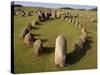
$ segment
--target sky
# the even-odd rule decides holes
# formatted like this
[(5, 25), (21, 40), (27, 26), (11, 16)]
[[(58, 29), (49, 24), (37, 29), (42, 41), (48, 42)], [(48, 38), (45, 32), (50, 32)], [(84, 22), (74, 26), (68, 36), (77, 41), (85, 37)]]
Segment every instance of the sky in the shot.
[(20, 4), (24, 6), (28, 6), (41, 7), (54, 8), (68, 7), (74, 8), (77, 9), (88, 9), (86, 10), (91, 9), (96, 7), (97, 6), (93, 6), (83, 5), (77, 5), (73, 4), (75, 5), (69, 4), (60, 4), (56, 3), (58, 4), (52, 3), (48, 3), (34, 2), (30, 2), (18, 1), (14, 1), (14, 4)]

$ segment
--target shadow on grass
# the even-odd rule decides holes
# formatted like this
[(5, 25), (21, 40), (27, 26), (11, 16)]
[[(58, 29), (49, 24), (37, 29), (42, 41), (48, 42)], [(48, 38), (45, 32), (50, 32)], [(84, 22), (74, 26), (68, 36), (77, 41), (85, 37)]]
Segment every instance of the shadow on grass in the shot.
[(41, 28), (33, 27), (31, 28), (34, 29), (39, 29)]
[(33, 34), (33, 36), (41, 36), (41, 34)]
[[(66, 55), (66, 64), (71, 64), (69, 65), (73, 64), (78, 63), (76, 62), (80, 61), (81, 58), (84, 57), (87, 52), (91, 47), (91, 43), (93, 43), (93, 41), (91, 40), (87, 40), (86, 44), (85, 42), (84, 44), (84, 48), (82, 49), (77, 45), (74, 47), (78, 47), (74, 49), (73, 52)], [(78, 48), (78, 49), (77, 50), (77, 48)]]
[(48, 22), (50, 20), (54, 20), (54, 18), (49, 18)]
[(54, 52), (55, 48), (54, 50), (54, 47), (44, 47), (43, 49), (43, 53), (48, 54)]
[[(43, 47), (43, 54), (46, 54), (54, 52), (54, 47)], [(42, 43), (46, 43), (48, 40), (49, 39), (41, 39)]]
[(35, 24), (38, 25), (42, 25), (42, 23), (38, 22), (40, 23)]
[(92, 33), (88, 31), (87, 33), (91, 34)]

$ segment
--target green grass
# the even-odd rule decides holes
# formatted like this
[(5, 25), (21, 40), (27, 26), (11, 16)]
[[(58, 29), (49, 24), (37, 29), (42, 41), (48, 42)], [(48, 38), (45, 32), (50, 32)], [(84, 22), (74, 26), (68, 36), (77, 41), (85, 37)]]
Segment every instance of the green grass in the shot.
[[(78, 18), (78, 19), (81, 24), (86, 26), (86, 27), (90, 33), (89, 34), (92, 38), (93, 43), (90, 43), (90, 47), (84, 56), (79, 60), (73, 64), (65, 66), (64, 68), (57, 68), (54, 63), (54, 50), (56, 37), (59, 35), (63, 35), (66, 38), (67, 42), (67, 52), (69, 55), (72, 51), (73, 53), (73, 45), (75, 41), (79, 38), (80, 34), (80, 30), (73, 24), (71, 24), (66, 21), (59, 19), (51, 20), (45, 21), (47, 22), (42, 22), (42, 25), (35, 26), (39, 29), (33, 29), (30, 31), (34, 34), (37, 34), (34, 37), (38, 39), (46, 40), (43, 44), (47, 49), (48, 51), (39, 57), (36, 57), (33, 48), (28, 46), (24, 44), (24, 41), (20, 36), (23, 29), (26, 25), (26, 23), (30, 22), (35, 20), (36, 16), (37, 15), (33, 15), (33, 16), (24, 17), (18, 16), (14, 16), (14, 61), (15, 73), (21, 73), (38, 72), (52, 71), (69, 70), (74, 70), (85, 69), (89, 69), (96, 68), (97, 66), (97, 39), (97, 27), (96, 23), (92, 23), (88, 20), (90, 19)], [(76, 11), (83, 15), (92, 15), (96, 16), (96, 12), (86, 11)], [(28, 10), (32, 10), (35, 8), (26, 8)], [(25, 7), (23, 8), (24, 10), (25, 8)]]

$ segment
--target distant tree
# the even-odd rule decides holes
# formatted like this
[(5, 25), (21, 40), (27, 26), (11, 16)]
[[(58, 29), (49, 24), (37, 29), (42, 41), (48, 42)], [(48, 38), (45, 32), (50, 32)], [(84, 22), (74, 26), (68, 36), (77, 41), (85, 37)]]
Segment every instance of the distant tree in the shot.
[(80, 10), (87, 10), (85, 9), (77, 9)]
[(59, 9), (67, 9), (76, 10), (73, 8), (67, 7), (63, 7)]
[(97, 11), (97, 6), (96, 8), (90, 9), (90, 11)]

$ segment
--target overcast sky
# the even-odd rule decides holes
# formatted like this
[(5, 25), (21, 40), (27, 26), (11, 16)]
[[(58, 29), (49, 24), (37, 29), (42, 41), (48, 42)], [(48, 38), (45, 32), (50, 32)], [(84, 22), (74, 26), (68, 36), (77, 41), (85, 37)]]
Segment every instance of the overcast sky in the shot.
[(54, 8), (67, 7), (69, 7), (77, 9), (91, 9), (97, 7), (95, 6), (82, 5), (78, 5), (66, 4), (60, 4), (50, 3), (46, 3), (34, 2), (30, 2), (18, 1), (14, 1), (14, 4), (20, 4), (24, 6), (30, 6), (41, 7)]

